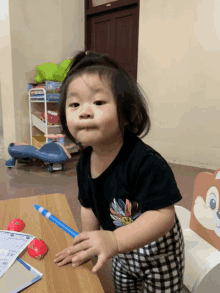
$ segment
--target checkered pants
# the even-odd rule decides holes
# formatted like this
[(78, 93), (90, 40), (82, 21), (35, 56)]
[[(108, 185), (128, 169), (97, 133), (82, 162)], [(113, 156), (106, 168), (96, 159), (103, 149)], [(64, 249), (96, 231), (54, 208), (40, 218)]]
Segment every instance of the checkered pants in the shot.
[(145, 246), (127, 253), (115, 255), (112, 259), (112, 273), (114, 288), (116, 293), (123, 292), (129, 292), (134, 293), (141, 292), (143, 286), (144, 284), (144, 292), (151, 293), (149, 292), (158, 293), (182, 293), (185, 265), (185, 250), (184, 239), (180, 223), (175, 212), (175, 223), (172, 229), (162, 237), (148, 245)]

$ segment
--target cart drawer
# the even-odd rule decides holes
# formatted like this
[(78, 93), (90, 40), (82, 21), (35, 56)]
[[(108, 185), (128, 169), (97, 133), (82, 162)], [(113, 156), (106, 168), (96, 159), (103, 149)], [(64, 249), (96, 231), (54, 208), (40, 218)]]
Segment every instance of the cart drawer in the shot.
[(33, 136), (32, 139), (33, 146), (37, 147), (39, 150), (46, 142), (46, 137), (45, 139), (44, 135), (36, 135), (38, 136)]
[(34, 126), (35, 126), (43, 132), (46, 133), (46, 123), (45, 123), (39, 119), (39, 118), (32, 114), (32, 121)]

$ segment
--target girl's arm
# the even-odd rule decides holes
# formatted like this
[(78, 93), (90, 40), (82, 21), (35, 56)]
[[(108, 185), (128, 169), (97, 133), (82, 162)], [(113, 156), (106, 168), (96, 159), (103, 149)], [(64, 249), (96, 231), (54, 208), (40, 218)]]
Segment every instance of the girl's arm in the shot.
[(91, 231), (100, 230), (100, 225), (91, 208), (84, 208), (82, 205), (81, 207), (81, 218), (82, 232), (87, 232)]
[(151, 210), (144, 213), (139, 217), (132, 223), (123, 227), (121, 227), (115, 230), (114, 231), (118, 244), (118, 248), (119, 252), (117, 253), (125, 253), (142, 247), (151, 243), (161, 237), (165, 235), (173, 227), (175, 219), (175, 212), (174, 205), (158, 210)]

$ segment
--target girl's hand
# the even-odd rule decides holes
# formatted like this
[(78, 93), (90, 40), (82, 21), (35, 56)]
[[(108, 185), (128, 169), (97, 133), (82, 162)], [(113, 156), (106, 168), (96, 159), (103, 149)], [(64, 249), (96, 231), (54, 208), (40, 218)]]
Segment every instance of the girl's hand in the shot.
[[(69, 249), (73, 247), (72, 246), (70, 247), (69, 247), (65, 249), (59, 253), (55, 255), (56, 258), (54, 259), (54, 263), (57, 263), (58, 266), (62, 266), (64, 265), (72, 262), (73, 255), (70, 253), (67, 252), (71, 250)], [(73, 256), (77, 256), (79, 254), (77, 253)], [(90, 260), (89, 258), (86, 262)]]
[(58, 257), (55, 262), (63, 260), (60, 266), (72, 261), (73, 267), (75, 268), (79, 266), (89, 260), (95, 255), (98, 255), (98, 260), (95, 266), (91, 272), (96, 273), (103, 265), (107, 260), (118, 254), (118, 244), (114, 232), (110, 231), (94, 231), (90, 232), (83, 232), (78, 235), (74, 240), (72, 246), (66, 249), (57, 255)]

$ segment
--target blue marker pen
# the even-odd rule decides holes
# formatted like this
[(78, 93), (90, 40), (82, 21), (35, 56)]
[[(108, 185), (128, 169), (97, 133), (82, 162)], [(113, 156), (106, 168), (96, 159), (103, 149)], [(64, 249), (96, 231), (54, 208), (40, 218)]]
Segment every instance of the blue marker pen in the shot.
[[(55, 224), (66, 232), (72, 237), (75, 238), (79, 233), (75, 231), (69, 227), (53, 215), (45, 209), (42, 207), (38, 205), (34, 204), (34, 206), (38, 212)], [(96, 254), (95, 257), (97, 258)]]
[(66, 232), (72, 237), (75, 238), (79, 233), (73, 230), (57, 218), (45, 209), (42, 207), (38, 205), (34, 204), (34, 206), (38, 211), (41, 214), (52, 222), (54, 223)]

